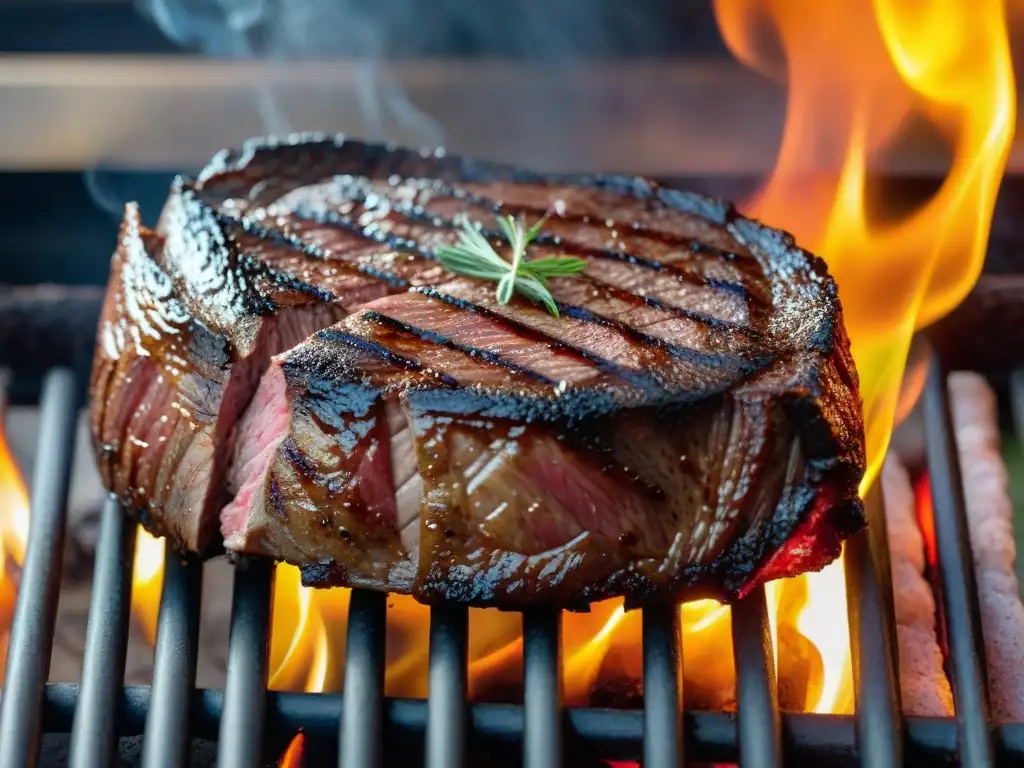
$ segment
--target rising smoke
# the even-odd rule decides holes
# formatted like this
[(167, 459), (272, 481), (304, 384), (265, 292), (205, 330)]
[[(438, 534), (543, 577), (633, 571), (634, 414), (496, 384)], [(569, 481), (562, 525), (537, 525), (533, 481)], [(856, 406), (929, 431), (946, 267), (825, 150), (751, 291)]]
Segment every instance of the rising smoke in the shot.
[[(360, 62), (358, 91), (359, 105), (371, 133), (385, 137), (390, 120), (427, 145), (441, 144), (444, 138), (437, 122), (414, 104), (397, 83), (389, 81), (382, 61), (458, 55), (563, 65), (577, 61), (585, 52), (610, 51), (641, 44), (656, 49), (667, 31), (654, 14), (640, 9), (648, 3), (635, 4), (614, 0), (504, 0), (495, 3), (485, 0), (137, 0), (138, 8), (178, 45), (218, 58), (278, 60), (339, 59)], [(287, 116), (267, 90), (257, 93), (267, 133), (283, 133), (291, 129)]]
[[(669, 37), (680, 34), (678, 24), (667, 24), (655, 9), (674, 6), (669, 0), (651, 0), (636, 4), (615, 0), (367, 0), (135, 0), (138, 11), (160, 29), (168, 39), (185, 50), (213, 59), (291, 62), (296, 60), (343, 61), (356, 75), (354, 97), (362, 120), (361, 137), (429, 146), (442, 145), (446, 138), (439, 121), (411, 100), (388, 62), (458, 57), (507, 60), (546, 66), (555, 85), (529, 103), (507, 107), (531, 114), (520, 120), (530, 128), (521, 134), (525, 142), (541, 140), (556, 148), (581, 137), (567, 135), (562, 118), (572, 113), (579, 97), (573, 83), (573, 65), (584, 57), (628, 50), (663, 50)], [(353, 131), (350, 125), (312, 125), (287, 109), (288, 99), (280, 82), (252, 86), (252, 97), (262, 125), (253, 125), (250, 133), (285, 135), (296, 130)], [(101, 167), (88, 172), (85, 180), (96, 203), (118, 216), (127, 198), (121, 182)], [(303, 89), (329, 103), (340, 95), (327, 83)]]

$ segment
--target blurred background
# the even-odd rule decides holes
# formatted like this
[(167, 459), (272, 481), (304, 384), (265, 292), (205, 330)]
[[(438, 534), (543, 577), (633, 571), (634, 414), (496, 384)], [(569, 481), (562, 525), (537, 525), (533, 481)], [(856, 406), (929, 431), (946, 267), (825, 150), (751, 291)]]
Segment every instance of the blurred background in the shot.
[[(722, 178), (758, 179), (773, 166), (785, 114), (784, 64), (774, 80), (749, 69), (731, 57), (719, 33), (710, 3), (675, 0), (508, 0), (498, 3), (457, 0), (0, 0), (0, 253), (5, 283), (51, 281), (58, 269), (65, 284), (103, 284), (119, 211), (127, 200), (138, 199), (147, 220), (156, 216), (173, 173), (195, 171), (217, 150), (258, 134), (318, 130), (416, 145), (445, 145), (451, 151), (514, 162), (542, 170), (603, 170), (698, 178), (698, 188)], [(888, 172), (918, 174), (944, 170), (948, 160), (943, 142), (910, 128), (908, 138), (880, 161)], [(1024, 153), (1014, 150), (1010, 168), (1024, 166)]]
[[(621, 169), (641, 172), (765, 170), (771, 166), (785, 107), (781, 89), (733, 62), (719, 36), (710, 4), (655, 0), (635, 4), (613, 0), (562, 0), (485, 3), (467, 0), (167, 0), (0, 0), (0, 254), (7, 283), (53, 280), (55, 263), (64, 266), (63, 283), (104, 283), (116, 221), (126, 200), (138, 199), (148, 220), (157, 214), (173, 173), (195, 171), (217, 150), (258, 134), (318, 130), (416, 145), (444, 145), (455, 151), (551, 170)], [(718, 98), (739, 87), (745, 99)], [(733, 126), (739, 133), (722, 136), (723, 126)], [(740, 117), (761, 114), (756, 123)]]

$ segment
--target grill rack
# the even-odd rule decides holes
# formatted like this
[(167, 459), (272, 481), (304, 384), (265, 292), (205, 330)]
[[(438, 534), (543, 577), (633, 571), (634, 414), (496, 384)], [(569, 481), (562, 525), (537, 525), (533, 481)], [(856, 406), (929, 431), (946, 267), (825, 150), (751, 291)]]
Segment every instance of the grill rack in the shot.
[[(888, 548), (880, 492), (866, 499), (870, 527), (848, 543), (845, 563), (857, 716), (779, 713), (764, 590), (757, 589), (733, 609), (733, 632), (737, 678), (737, 713), (683, 711), (678, 612), (669, 606), (648, 607), (643, 614), (644, 710), (567, 709), (561, 704), (560, 613), (542, 609), (524, 614), (524, 705), (470, 704), (467, 700), (467, 610), (459, 605), (431, 608), (428, 700), (386, 699), (383, 695), (386, 596), (354, 589), (350, 603), (343, 694), (267, 692), (272, 566), (264, 561), (247, 561), (235, 581), (225, 690), (195, 689), (203, 562), (168, 549), (157, 632), (152, 686), (123, 687), (136, 526), (113, 499), (103, 509), (81, 684), (46, 684), (59, 591), (77, 395), (73, 373), (55, 368), (44, 378), (30, 532), (10, 637), (5, 685), (0, 703), (0, 767), (19, 768), (36, 764), (43, 733), (71, 734), (70, 765), (82, 768), (112, 764), (122, 736), (143, 736), (143, 767), (187, 765), (191, 737), (217, 741), (217, 766), (229, 768), (264, 765), (270, 738), (285, 742), (300, 729), (312, 739), (338, 740), (338, 766), (367, 768), (420, 759), (430, 768), (457, 768), (481, 752), (493, 763), (548, 768), (604, 759), (641, 760), (645, 768), (663, 768), (704, 761), (735, 762), (747, 768), (818, 763), (879, 768), (959, 762), (972, 768), (1024, 761), (1024, 724), (991, 724), (978, 601), (942, 361), (933, 358), (923, 396), (943, 603), (957, 716), (950, 718), (902, 717)], [(1024, 403), (1024, 378), (1016, 377), (1014, 394)]]

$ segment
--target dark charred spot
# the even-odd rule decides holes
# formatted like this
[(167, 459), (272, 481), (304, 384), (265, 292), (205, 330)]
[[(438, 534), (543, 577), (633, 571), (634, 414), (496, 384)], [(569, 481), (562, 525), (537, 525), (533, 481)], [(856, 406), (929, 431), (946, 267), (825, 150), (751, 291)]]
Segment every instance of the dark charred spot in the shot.
[(277, 515), (283, 520), (288, 519), (283, 498), (282, 497), (280, 486), (276, 475), (272, 470), (269, 474), (269, 494), (272, 505)]
[(325, 588), (343, 586), (348, 586), (350, 582), (347, 568), (343, 565), (330, 558), (324, 558), (314, 563), (300, 565), (301, 582), (303, 586)]
[(318, 470), (315, 464), (298, 447), (293, 439), (289, 438), (283, 441), (281, 448), (282, 455), (288, 462), (308, 480), (312, 481), (318, 476)]

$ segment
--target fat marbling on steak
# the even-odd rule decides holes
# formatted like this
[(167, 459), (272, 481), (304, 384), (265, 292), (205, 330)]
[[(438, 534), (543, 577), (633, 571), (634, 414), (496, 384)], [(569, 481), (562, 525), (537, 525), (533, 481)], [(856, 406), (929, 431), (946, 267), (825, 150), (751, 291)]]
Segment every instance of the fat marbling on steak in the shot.
[[(796, 247), (789, 236), (744, 218), (727, 205), (643, 179), (609, 176), (552, 178), (439, 153), (420, 153), (320, 136), (253, 143), (218, 156), (195, 181), (178, 183), (157, 229), (172, 257), (158, 259), (174, 294), (196, 323), (226, 342), (222, 375), (238, 381), (229, 405), (221, 398), (209, 455), (223, 472), (205, 480), (210, 495), (225, 481), (232, 500), (219, 515), (226, 548), (299, 564), (307, 584), (360, 586), (483, 605), (514, 607), (532, 603), (572, 606), (619, 594), (634, 603), (699, 594), (735, 598), (763, 581), (821, 567), (836, 556), (841, 541), (865, 524), (857, 490), (864, 468), (863, 427), (855, 372), (835, 287), (822, 262)], [(433, 259), (437, 246), (455, 242), (465, 219), (480, 227), (500, 251), (495, 215), (510, 213), (531, 222), (552, 211), (528, 257), (567, 253), (587, 259), (586, 274), (549, 282), (560, 316), (517, 296), (506, 306), (496, 302), (494, 283), (449, 274)], [(254, 355), (251, 340), (299, 305), (306, 338), (272, 332)], [(121, 467), (133, 472), (147, 452), (126, 449), (139, 434), (122, 427), (116, 446)], [(95, 409), (109, 409), (120, 393), (94, 387)], [(209, 526), (217, 511), (208, 505), (186, 512)], [(154, 503), (145, 487), (128, 500), (142, 508)], [(103, 322), (125, 323), (114, 306)]]

